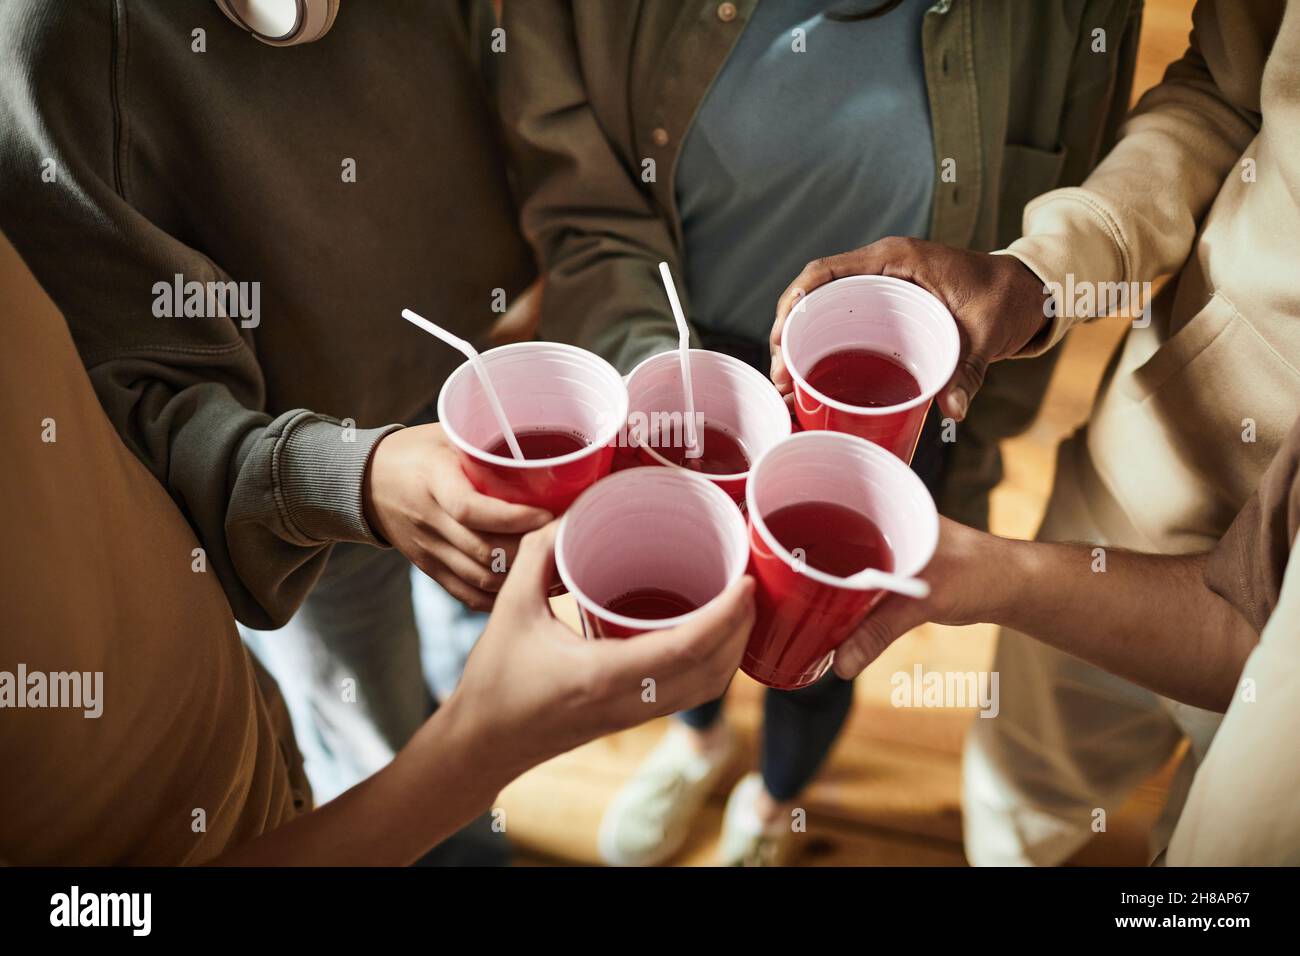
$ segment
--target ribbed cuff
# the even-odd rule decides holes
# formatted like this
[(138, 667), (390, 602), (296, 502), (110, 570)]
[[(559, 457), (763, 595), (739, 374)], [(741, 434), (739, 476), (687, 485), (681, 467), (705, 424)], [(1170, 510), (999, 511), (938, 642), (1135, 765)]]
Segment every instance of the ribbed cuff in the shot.
[[(1111, 283), (1126, 282), (1129, 276), (1128, 258), (1116, 223), (1086, 190), (1073, 187), (1047, 193), (1027, 205), (1024, 217), (1024, 236), (996, 254), (1012, 255), (1038, 276), (1045, 288), (1054, 290), (1057, 312), (1047, 327), (1014, 357), (1034, 357), (1055, 346), (1074, 325), (1097, 317), (1096, 307), (1098, 291)], [(1092, 286), (1092, 308), (1081, 310), (1073, 291), (1086, 285)]]
[(347, 541), (386, 547), (366, 522), (362, 495), (365, 472), (374, 447), (381, 438), (403, 426), (397, 424), (371, 429), (347, 428), (332, 420), (308, 414), (290, 427), (277, 452), (275, 466), (276, 495), (288, 522), (304, 540), (312, 542)]

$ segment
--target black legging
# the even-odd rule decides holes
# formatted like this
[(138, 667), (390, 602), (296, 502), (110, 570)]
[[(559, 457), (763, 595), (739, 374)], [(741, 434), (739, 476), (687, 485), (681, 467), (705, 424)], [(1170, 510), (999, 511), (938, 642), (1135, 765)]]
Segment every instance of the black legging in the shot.
[[(790, 800), (798, 795), (814, 777), (837, 738), (851, 708), (853, 695), (853, 684), (829, 673), (815, 684), (796, 691), (767, 690), (765, 697), (761, 765), (764, 784), (770, 795), (778, 801)], [(941, 422), (937, 407), (932, 407), (923, 426), (912, 467), (934, 495), (942, 472), (947, 445), (941, 441)], [(716, 337), (705, 342), (709, 347), (742, 359), (766, 374), (769, 360), (765, 347)], [(715, 724), (722, 712), (723, 698), (677, 714), (690, 727), (703, 730)]]

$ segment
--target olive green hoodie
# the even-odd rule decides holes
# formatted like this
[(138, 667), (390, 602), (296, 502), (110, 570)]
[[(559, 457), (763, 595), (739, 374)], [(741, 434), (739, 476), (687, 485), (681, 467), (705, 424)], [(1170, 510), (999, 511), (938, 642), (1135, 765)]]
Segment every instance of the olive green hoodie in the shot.
[[(459, 3), (346, 3), (330, 32), (320, 41), (290, 49), (263, 45), (230, 23), (210, 0), (80, 0), (76, 3), (13, 0), (0, 4), (0, 224), (64, 314), (101, 402), (125, 442), (163, 484), (187, 517), (241, 620), (261, 628), (286, 621), (318, 576), (334, 540), (377, 543), (364, 517), (360, 493), (368, 455), (381, 434), (427, 409), (458, 357), (399, 319), (408, 305), (470, 338), (486, 333), (502, 294), (512, 296), (531, 279), (531, 256), (517, 232), (491, 107), (472, 53), (466, 9)], [(236, 292), (223, 316), (210, 290)]]

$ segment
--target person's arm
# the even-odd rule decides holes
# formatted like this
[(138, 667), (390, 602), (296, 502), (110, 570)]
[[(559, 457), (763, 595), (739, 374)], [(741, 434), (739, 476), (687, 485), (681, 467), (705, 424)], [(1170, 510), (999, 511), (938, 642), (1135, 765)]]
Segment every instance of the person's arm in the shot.
[(640, 158), (622, 156), (606, 134), (591, 103), (579, 53), (581, 27), (568, 0), (531, 0), (504, 5), (504, 24), (510, 46), (500, 65), (499, 100), (520, 199), (523, 230), (537, 251), (547, 282), (542, 304), (541, 333), (544, 338), (576, 344), (597, 352), (625, 373), (644, 357), (674, 346), (677, 336), (658, 273), (658, 262), (667, 261), (680, 282), (681, 270), (668, 223), (640, 182)]
[[(387, 767), (322, 807), (215, 859), (217, 865), (401, 865), (410, 863), (486, 809), (503, 786), (530, 767), (589, 740), (715, 698), (724, 691), (738, 665), (753, 622), (753, 580), (745, 577), (713, 601), (691, 622), (645, 639), (586, 641), (552, 616), (546, 594), (553, 578), (554, 524), (525, 538), (486, 629), (471, 654), (455, 692)], [(653, 700), (645, 700), (643, 680), (655, 680)]]
[[(1223, 183), (1260, 128), (1262, 70), (1277, 33), (1284, 3), (1271, 0), (1199, 0), (1193, 12), (1193, 28), (1185, 55), (1168, 67), (1162, 81), (1143, 96), (1122, 128), (1117, 145), (1079, 188), (1055, 190), (1026, 206), (1023, 236), (1004, 251), (1025, 263), (1044, 282), (1063, 287), (1069, 274), (1079, 283), (1145, 283), (1174, 272), (1190, 254), (1199, 226)], [(1058, 308), (1050, 328), (1032, 346), (1036, 353), (1056, 344), (1072, 324), (1105, 314), (1105, 300), (1088, 312)]]
[[(1118, 144), (1080, 186), (1053, 190), (1026, 206), (1022, 237), (1001, 252), (989, 254), (954, 249), (933, 243), (892, 237), (854, 251), (811, 262), (781, 295), (772, 332), (773, 380), (785, 392), (792, 386), (776, 350), (786, 315), (805, 294), (837, 277), (865, 274), (890, 275), (917, 283), (946, 302), (962, 331), (962, 359), (952, 381), (938, 396), (943, 413), (961, 419), (982, 382), (988, 364), (1005, 358), (1037, 355), (1055, 345), (1074, 324), (1103, 315), (1113, 299), (1134, 314), (1144, 305), (1102, 293), (1122, 283), (1126, 290), (1173, 272), (1188, 258), (1200, 224), (1224, 181), (1259, 129), (1261, 75), (1281, 18), (1283, 3), (1270, 0), (1200, 0), (1194, 11), (1194, 28), (1186, 54), (1168, 68), (1162, 82), (1145, 94), (1120, 131)], [(1078, 300), (1046, 309), (1051, 289), (1092, 288), (1091, 300)]]
[(1084, 544), (1059, 544), (1011, 540), (973, 530), (944, 519), (939, 549), (923, 576), (931, 583), (932, 596), (920, 602), (889, 596), (836, 653), (835, 670), (841, 677), (854, 677), (900, 635), (927, 621), (955, 625), (990, 623), (1007, 626), (1177, 701), (1220, 712), (1227, 709), (1246, 658), (1257, 643), (1257, 634), (1232, 604), (1208, 588), (1203, 577), (1207, 555), (1169, 556), (1142, 554)]
[[(227, 281), (233, 276), (157, 222), (186, 220), (181, 210), (151, 208), (152, 218), (133, 205), (119, 117), (124, 106), (107, 76), (123, 46), (113, 42), (112, 12), (108, 3), (54, 5), (20, 2), (0, 5), (0, 224), (65, 316), (101, 404), (123, 441), (163, 485), (189, 521), (239, 620), (256, 628), (278, 627), (288, 619), (314, 584), (335, 541), (394, 545), (459, 598), (476, 607), (487, 607), (501, 577), (490, 572), (491, 550), (546, 522), (547, 514), (478, 497), (448, 464), (455, 456), (436, 425), (402, 431), (396, 424), (370, 429), (347, 429), (336, 419), (301, 408), (270, 415), (252, 327), (242, 328), (240, 318), (155, 315), (156, 283)], [(82, 64), (103, 63), (104, 82), (88, 82)], [(451, 484), (433, 488), (431, 474), (449, 474)], [(175, 559), (186, 567), (195, 559), (187, 553)]]

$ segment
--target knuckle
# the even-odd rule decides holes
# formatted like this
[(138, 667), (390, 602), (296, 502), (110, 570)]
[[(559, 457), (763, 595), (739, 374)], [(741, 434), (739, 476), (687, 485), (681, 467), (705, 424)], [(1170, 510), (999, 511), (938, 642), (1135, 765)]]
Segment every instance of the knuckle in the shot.
[(718, 623), (717, 632), (717, 637), (719, 641), (741, 629), (746, 622), (750, 609), (746, 602), (736, 599), (730, 599)]
[(908, 257), (917, 250), (916, 242), (912, 237), (893, 236), (880, 239), (876, 244), (879, 251), (893, 257)]
[(464, 498), (456, 497), (444, 504), (444, 508), (448, 515), (454, 521), (459, 524), (466, 524), (470, 515), (470, 507)]
[(876, 646), (887, 637), (887, 630), (882, 623), (872, 617), (862, 623), (858, 633), (853, 636), (852, 641), (857, 645)]
[(963, 365), (970, 379), (977, 385), (981, 384), (985, 376), (989, 363), (983, 355), (970, 352), (963, 361)]
[(411, 557), (412, 562), (426, 575), (436, 580), (442, 571), (443, 564), (434, 554), (427, 541), (417, 541), (415, 553)]
[(870, 659), (882, 652), (892, 642), (893, 636), (890, 629), (880, 622), (868, 620), (854, 641), (859, 653)]

